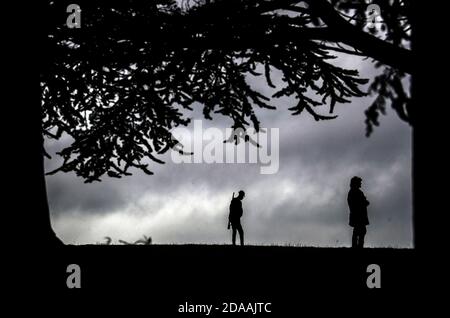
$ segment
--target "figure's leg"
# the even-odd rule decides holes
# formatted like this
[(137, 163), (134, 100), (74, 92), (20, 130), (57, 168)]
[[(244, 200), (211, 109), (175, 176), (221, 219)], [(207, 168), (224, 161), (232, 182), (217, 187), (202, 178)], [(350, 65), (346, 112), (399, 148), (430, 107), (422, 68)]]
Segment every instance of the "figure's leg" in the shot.
[(235, 245), (236, 245), (236, 228), (233, 224), (232, 226), (232, 244)]
[(237, 228), (239, 232), (240, 242), (241, 246), (245, 245), (244, 244), (244, 234), (243, 229), (241, 224), (239, 224)]
[(358, 237), (357, 228), (355, 227), (353, 228), (352, 241), (352, 248), (356, 248), (358, 246), (357, 242), (358, 244)]
[(366, 232), (366, 227), (364, 226), (362, 227), (361, 228), (359, 234), (359, 239), (358, 244), (359, 248), (363, 248), (364, 244), (364, 240), (367, 230)]

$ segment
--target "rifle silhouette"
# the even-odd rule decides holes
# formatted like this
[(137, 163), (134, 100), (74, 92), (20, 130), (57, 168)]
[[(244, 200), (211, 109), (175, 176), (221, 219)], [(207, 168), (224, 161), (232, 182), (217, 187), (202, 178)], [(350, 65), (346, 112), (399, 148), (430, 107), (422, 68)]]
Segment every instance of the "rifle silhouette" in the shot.
[[(229, 230), (231, 225), (230, 221), (230, 217), (228, 220), (227, 230), (228, 229)], [(233, 200), (235, 198), (235, 194), (233, 191), (232, 198)]]

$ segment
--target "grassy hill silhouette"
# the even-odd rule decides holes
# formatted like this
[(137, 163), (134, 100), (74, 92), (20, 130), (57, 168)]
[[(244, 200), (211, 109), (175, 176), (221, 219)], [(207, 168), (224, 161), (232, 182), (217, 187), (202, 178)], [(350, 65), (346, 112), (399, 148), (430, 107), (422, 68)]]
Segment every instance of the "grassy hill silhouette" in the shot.
[(52, 268), (48, 283), (53, 283), (56, 287), (65, 288), (65, 270), (68, 264), (74, 263), (81, 266), (83, 290), (129, 290), (134, 288), (145, 289), (149, 294), (164, 295), (292, 295), (292, 291), (319, 290), (326, 288), (332, 290), (347, 288), (366, 290), (367, 266), (374, 263), (381, 267), (382, 275), (382, 289), (404, 289), (417, 283), (413, 278), (416, 272), (417, 254), (414, 249), (370, 248), (359, 250), (344, 248), (294, 247), (284, 246), (245, 246), (187, 244), (185, 245), (96, 245), (66, 246), (53, 253)]

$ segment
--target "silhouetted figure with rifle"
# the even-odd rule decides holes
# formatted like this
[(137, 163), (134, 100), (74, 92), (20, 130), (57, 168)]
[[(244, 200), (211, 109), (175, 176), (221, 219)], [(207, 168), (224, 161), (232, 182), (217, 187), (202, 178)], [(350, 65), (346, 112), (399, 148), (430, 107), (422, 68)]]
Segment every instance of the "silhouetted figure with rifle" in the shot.
[(240, 190), (238, 196), (234, 198), (234, 192), (232, 198), (230, 205), (230, 210), (228, 222), (228, 229), (232, 228), (232, 244), (236, 246), (236, 232), (239, 232), (240, 241), (240, 245), (243, 246), (244, 244), (244, 234), (242, 226), (240, 220), (243, 214), (242, 204), (242, 200), (245, 196), (244, 191)]
[(350, 182), (350, 190), (347, 199), (350, 211), (349, 224), (353, 228), (352, 243), (352, 248), (363, 248), (364, 242), (364, 238), (367, 232), (366, 227), (369, 223), (367, 211), (367, 207), (369, 203), (361, 189), (362, 181), (361, 177), (354, 176)]

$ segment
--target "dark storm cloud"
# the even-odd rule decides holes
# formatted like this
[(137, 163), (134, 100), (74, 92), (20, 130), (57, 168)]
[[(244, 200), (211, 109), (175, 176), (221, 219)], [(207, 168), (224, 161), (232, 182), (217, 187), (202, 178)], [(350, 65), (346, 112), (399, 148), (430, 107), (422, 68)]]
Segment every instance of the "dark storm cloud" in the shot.
[[(105, 179), (101, 184), (85, 184), (82, 179), (77, 177), (74, 173), (58, 173), (54, 175), (46, 177), (48, 198), (50, 202), (51, 212), (54, 215), (69, 213), (75, 211), (85, 213), (104, 213), (122, 207), (128, 203), (121, 188), (117, 183), (111, 182), (112, 180)], [(46, 143), (46, 150), (52, 156), (52, 160), (46, 160), (46, 172), (51, 171), (57, 168), (62, 162), (61, 158), (55, 154), (62, 148), (70, 144), (71, 140), (66, 137), (58, 141), (51, 141)]]
[[(411, 246), (411, 129), (391, 112), (381, 119), (381, 124), (370, 138), (365, 138), (364, 111), (374, 97), (356, 99), (350, 104), (337, 106), (338, 119), (325, 122), (315, 122), (307, 113), (292, 117), (286, 109), (295, 102), (288, 99), (273, 101), (278, 107), (278, 111), (260, 111), (259, 118), (263, 127), (280, 129), (280, 160), (278, 174), (262, 175), (258, 165), (251, 164), (173, 164), (169, 153), (164, 156), (166, 165), (152, 164), (153, 176), (148, 176), (137, 171), (133, 176), (117, 180), (105, 178), (103, 182), (86, 185), (72, 174), (57, 174), (47, 178), (49, 199), (56, 231), (65, 241), (84, 243), (101, 240), (102, 236), (108, 235), (126, 239), (133, 239), (142, 234), (151, 234), (156, 242), (164, 243), (207, 242), (225, 242), (230, 239), (225, 229), (227, 209), (232, 192), (243, 188), (247, 194), (244, 203), (245, 215), (243, 220), (249, 244), (291, 243), (339, 246), (349, 243), (348, 210), (346, 199), (349, 180), (354, 174), (363, 177), (363, 189), (371, 202), (369, 213), (371, 224), (368, 235), (368, 244), (374, 246)], [(343, 59), (339, 63), (361, 69), (363, 76), (372, 77), (375, 71), (367, 64), (359, 64), (359, 60)], [(203, 121), (203, 127), (230, 127), (230, 120), (217, 116), (214, 121)], [(267, 96), (271, 93), (261, 79), (251, 79), (252, 85), (266, 90)], [(190, 116), (201, 119), (201, 105)], [(56, 162), (46, 161), (48, 171)], [(54, 152), (58, 145), (52, 144), (48, 147)], [(274, 82), (281, 82), (274, 75)]]
[(120, 208), (124, 206), (128, 203), (120, 191), (120, 188), (108, 182), (104, 182), (101, 186), (89, 184), (85, 184), (75, 176), (70, 174), (62, 178), (47, 178), (48, 196), (51, 202), (52, 212), (55, 214), (65, 213), (73, 211), (81, 211), (84, 213), (106, 213)]

